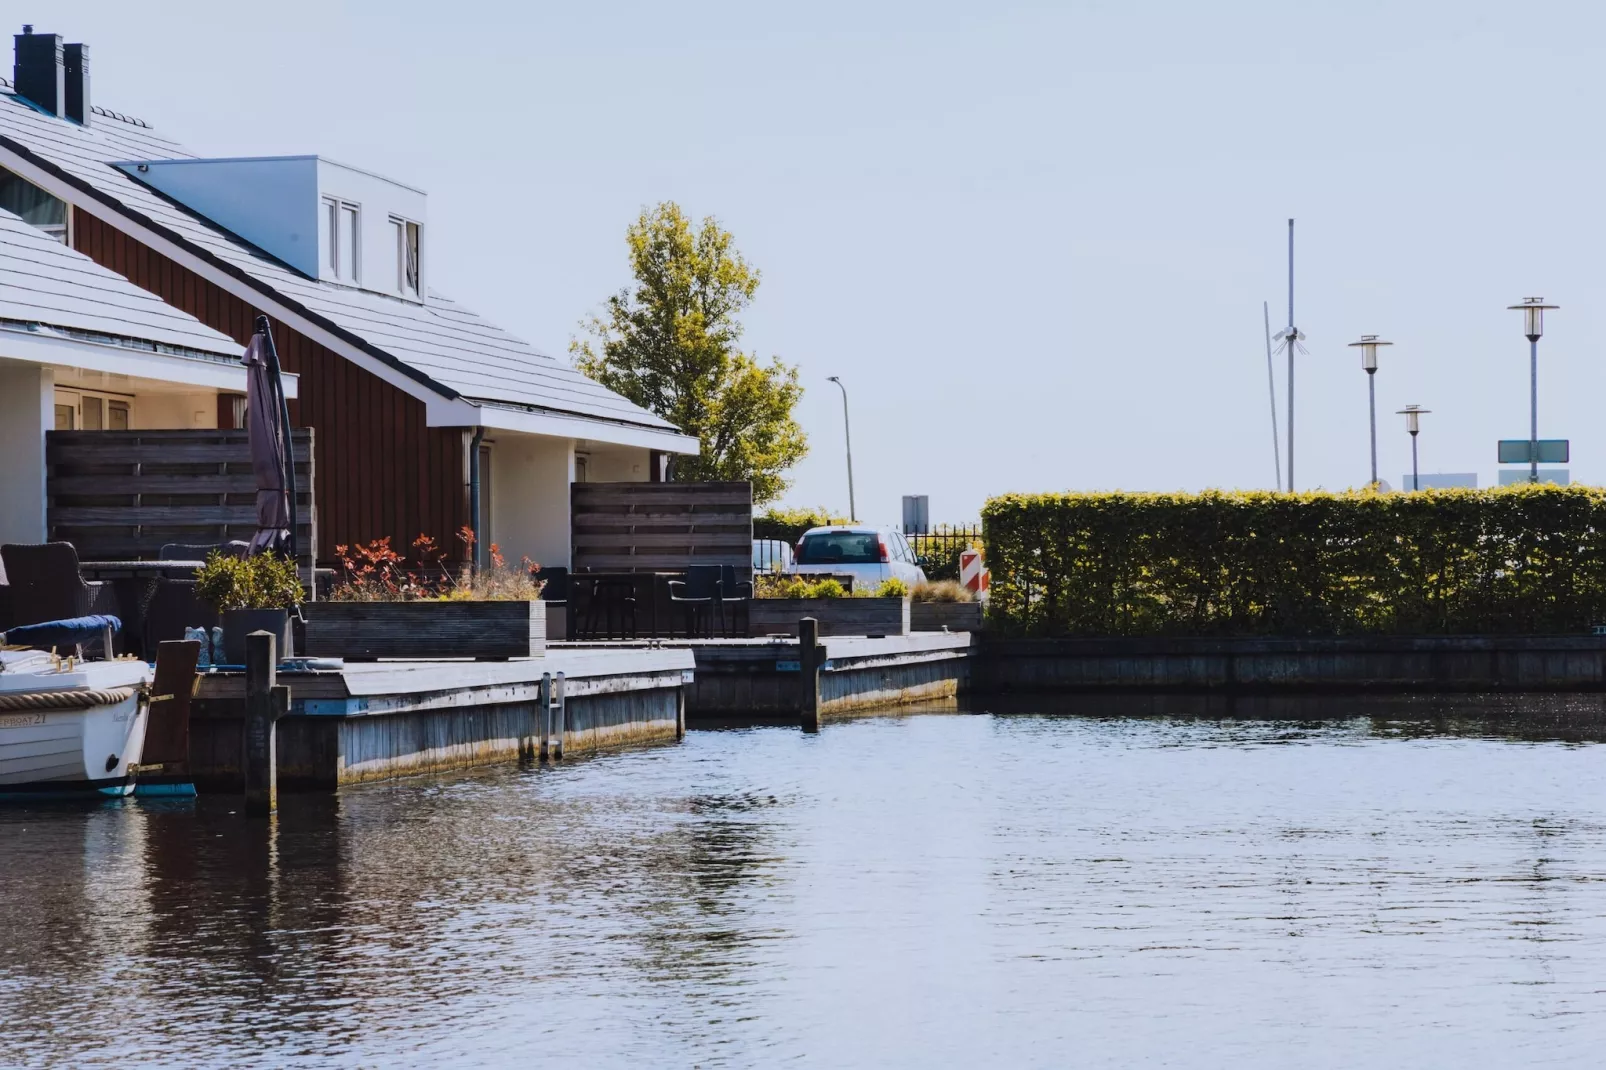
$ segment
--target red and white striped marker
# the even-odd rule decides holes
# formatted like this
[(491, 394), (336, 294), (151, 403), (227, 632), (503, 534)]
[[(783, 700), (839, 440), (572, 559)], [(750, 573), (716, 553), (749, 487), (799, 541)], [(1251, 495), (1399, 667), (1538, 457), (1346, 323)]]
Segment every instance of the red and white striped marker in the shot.
[(990, 583), (990, 572), (984, 566), (981, 551), (973, 548), (960, 551), (960, 581), (963, 586), (979, 595), (988, 591)]

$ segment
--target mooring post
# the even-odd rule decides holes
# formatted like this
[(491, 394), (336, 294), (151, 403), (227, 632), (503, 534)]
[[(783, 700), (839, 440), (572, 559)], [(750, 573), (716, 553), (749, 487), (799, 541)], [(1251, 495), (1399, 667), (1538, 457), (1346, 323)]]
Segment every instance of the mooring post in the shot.
[(568, 727), (566, 700), (565, 673), (559, 672), (554, 677), (552, 687), (555, 728), (553, 746), (553, 756), (558, 759), (563, 758), (565, 737)]
[(818, 639), (819, 620), (809, 617), (799, 619), (799, 664), (801, 680), (800, 711), (802, 729), (806, 732), (818, 732), (820, 724), (820, 697), (819, 678), (821, 663), (820, 650)]
[(552, 677), (550, 673), (542, 673), (538, 695), (538, 720), (537, 729), (539, 733), (538, 756), (541, 761), (549, 760), (552, 731)]
[(242, 774), (246, 816), (268, 816), (276, 810), (276, 754), (275, 749), (276, 721), (289, 711), (289, 688), (276, 683), (276, 638), (268, 631), (256, 631), (246, 637), (246, 698), (243, 734)]
[(684, 739), (686, 723), (686, 685), (684, 679), (676, 694), (677, 709), (676, 718), (676, 738), (679, 742)]

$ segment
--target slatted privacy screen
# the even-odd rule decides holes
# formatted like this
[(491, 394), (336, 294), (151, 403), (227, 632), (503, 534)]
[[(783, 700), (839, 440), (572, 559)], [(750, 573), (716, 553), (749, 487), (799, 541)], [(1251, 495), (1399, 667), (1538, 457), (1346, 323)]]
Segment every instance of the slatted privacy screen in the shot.
[(574, 483), (571, 488), (572, 561), (575, 570), (634, 572), (681, 571), (691, 564), (733, 565), (742, 579), (750, 579), (752, 552), (752, 485), (744, 481), (709, 483)]
[[(46, 436), (48, 538), (73, 543), (81, 560), (155, 559), (165, 543), (211, 544), (250, 539), (256, 531), (255, 484), (246, 430), (169, 430), (161, 431), (49, 431)], [(316, 546), (313, 430), (304, 428), (292, 432), (297, 483), (300, 565), (308, 576)]]

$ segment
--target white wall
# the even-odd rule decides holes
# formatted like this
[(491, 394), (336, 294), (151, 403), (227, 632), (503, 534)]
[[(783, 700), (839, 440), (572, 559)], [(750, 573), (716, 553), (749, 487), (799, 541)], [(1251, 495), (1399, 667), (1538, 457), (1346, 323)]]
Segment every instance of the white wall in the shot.
[(543, 565), (569, 567), (570, 561), (569, 487), (573, 476), (573, 440), (498, 431), (489, 441), (491, 446), (491, 536), (509, 562), (518, 562), (523, 556)]
[(130, 422), (134, 430), (196, 429), (217, 429), (217, 401), (215, 393), (195, 394), (165, 394), (136, 394), (130, 409)]
[(644, 482), (650, 479), (650, 451), (640, 448), (593, 445), (587, 452), (591, 455), (588, 470), (588, 480), (592, 482)]
[(4, 459), (0, 466), (0, 542), (42, 542), (46, 534), (44, 432), (53, 425), (54, 406), (53, 372), (44, 366), (0, 360), (0, 458)]
[[(423, 192), (371, 173), (321, 158), (317, 161), (319, 198), (329, 195), (359, 205), (359, 288), (411, 299), (399, 286), (397, 237), (390, 220), (392, 214), (420, 224), (420, 288), (427, 288), (430, 233), (427, 226), (427, 198)], [(329, 277), (323, 269), (328, 259), (320, 257), (318, 271)]]

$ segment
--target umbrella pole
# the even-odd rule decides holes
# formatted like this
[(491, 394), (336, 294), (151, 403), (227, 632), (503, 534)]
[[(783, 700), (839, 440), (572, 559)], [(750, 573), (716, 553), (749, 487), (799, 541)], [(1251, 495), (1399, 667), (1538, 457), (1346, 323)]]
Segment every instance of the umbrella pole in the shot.
[[(288, 499), (289, 533), (287, 541), (288, 554), (293, 564), (297, 561), (298, 553), (297, 539), (298, 533), (298, 498), (291, 427), (286, 396), (283, 389), (281, 368), (267, 316), (257, 316), (255, 323), (255, 332), (264, 336), (265, 353), (278, 406), (285, 447), (285, 483)], [(309, 583), (314, 579), (309, 575)]]

